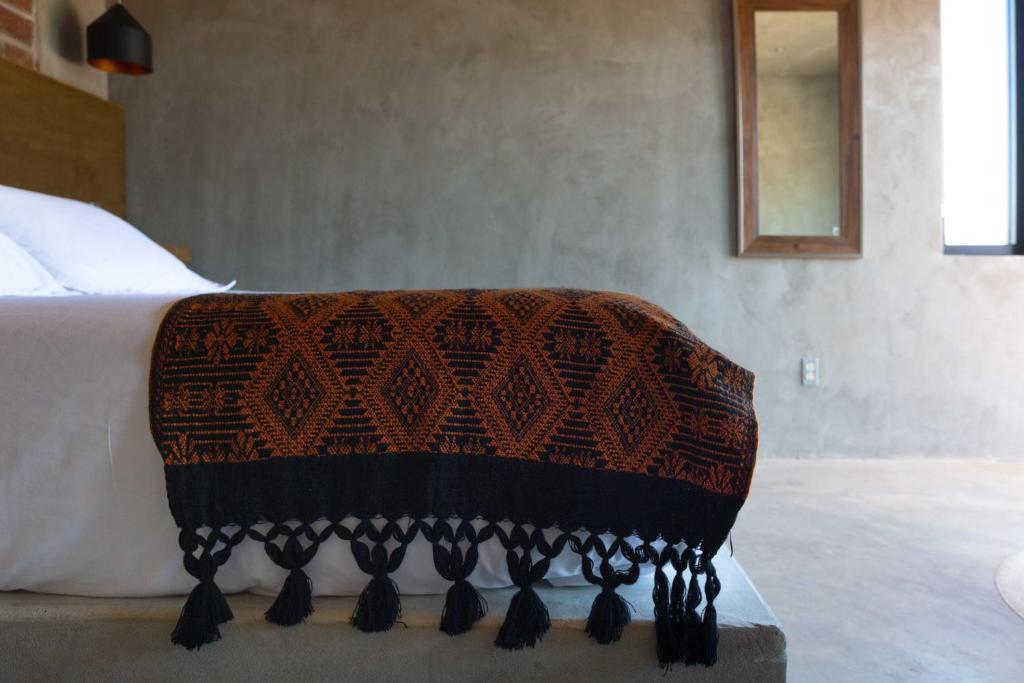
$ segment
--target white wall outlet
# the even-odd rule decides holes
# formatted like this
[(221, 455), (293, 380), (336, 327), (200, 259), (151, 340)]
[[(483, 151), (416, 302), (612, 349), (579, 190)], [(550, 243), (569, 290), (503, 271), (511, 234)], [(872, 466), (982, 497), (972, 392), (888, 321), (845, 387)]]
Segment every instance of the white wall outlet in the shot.
[(818, 357), (803, 357), (801, 360), (801, 382), (804, 387), (812, 387), (819, 386), (820, 382), (820, 362)]

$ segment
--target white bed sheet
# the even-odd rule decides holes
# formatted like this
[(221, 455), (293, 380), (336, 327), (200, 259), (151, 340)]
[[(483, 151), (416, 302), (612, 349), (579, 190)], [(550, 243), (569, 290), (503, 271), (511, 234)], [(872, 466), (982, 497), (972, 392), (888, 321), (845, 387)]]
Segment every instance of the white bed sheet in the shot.
[[(195, 582), (183, 569), (177, 529), (168, 511), (161, 458), (150, 435), (148, 416), (148, 378), (151, 350), (159, 322), (178, 296), (139, 295), (12, 298), (0, 298), (0, 590), (22, 590), (88, 596), (133, 597), (185, 594)], [(270, 562), (260, 544), (243, 542), (217, 574), (217, 582), (225, 592), (250, 591), (271, 594), (278, 592), (286, 572)], [(369, 580), (357, 567), (346, 543), (335, 538), (323, 545), (307, 569), (317, 594), (355, 595)], [(420, 536), (409, 548), (400, 569), (393, 575), (402, 593), (443, 593), (450, 586), (434, 570), (430, 545)], [(481, 587), (509, 586), (504, 550), (494, 541), (480, 547), (480, 562), (470, 581)], [(581, 583), (579, 558), (567, 550), (552, 565), (547, 576), (560, 585)]]

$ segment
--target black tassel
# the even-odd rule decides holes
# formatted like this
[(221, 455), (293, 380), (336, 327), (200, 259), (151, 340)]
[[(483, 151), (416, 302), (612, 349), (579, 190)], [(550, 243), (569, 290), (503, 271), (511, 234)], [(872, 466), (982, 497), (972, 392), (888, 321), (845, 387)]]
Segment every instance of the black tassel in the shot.
[(265, 613), (265, 617), (268, 622), (283, 626), (292, 626), (302, 623), (314, 610), (312, 604), (312, 588), (310, 579), (302, 569), (293, 569), (288, 575), (278, 596), (272, 605)]
[(475, 623), (485, 615), (487, 608), (486, 602), (475, 588), (465, 578), (455, 582), (448, 590), (441, 617), (440, 630), (445, 633), (453, 636), (468, 632)]
[(373, 577), (361, 593), (350, 621), (355, 627), (364, 632), (375, 632), (388, 631), (394, 626), (401, 614), (401, 608), (398, 590), (395, 582), (386, 575), (379, 575)]
[(495, 645), (504, 649), (517, 650), (527, 646), (533, 647), (541, 640), (550, 627), (550, 620), (547, 608), (531, 586), (524, 586), (512, 598), (503, 624), (495, 641)]
[(610, 587), (605, 587), (595, 598), (586, 625), (586, 633), (602, 644), (609, 644), (619, 640), (626, 625), (631, 622), (630, 605)]
[(672, 623), (671, 613), (669, 605), (669, 584), (663, 568), (660, 564), (656, 569), (654, 580), (653, 598), (658, 661), (663, 666), (668, 667), (679, 660), (679, 651)]
[(682, 571), (677, 569), (671, 585), (671, 595), (669, 608), (672, 637), (674, 642), (673, 646), (677, 661), (684, 661), (686, 651), (686, 635), (685, 582)]
[(703, 650), (701, 660), (704, 665), (711, 666), (717, 662), (719, 635), (717, 623), (717, 612), (713, 602), (721, 590), (721, 585), (711, 561), (708, 559), (706, 568), (707, 578), (705, 582), (705, 596), (707, 603), (703, 616), (702, 633)]
[(685, 600), (685, 615), (683, 625), (683, 640), (685, 651), (685, 662), (687, 666), (701, 662), (704, 654), (704, 630), (702, 621), (697, 609), (701, 601), (702, 597), (696, 575), (693, 571), (691, 563), (691, 576)]
[(702, 634), (703, 650), (701, 659), (701, 663), (710, 666), (714, 665), (717, 661), (717, 656), (719, 637), (717, 623), (717, 614), (716, 609), (713, 604), (709, 604), (705, 610), (703, 620), (703, 630)]
[(190, 594), (183, 607), (178, 621), (171, 635), (172, 643), (185, 646), (189, 651), (221, 639), (219, 624), (225, 623), (233, 619), (233, 615), (222, 593), (211, 577), (200, 581)]

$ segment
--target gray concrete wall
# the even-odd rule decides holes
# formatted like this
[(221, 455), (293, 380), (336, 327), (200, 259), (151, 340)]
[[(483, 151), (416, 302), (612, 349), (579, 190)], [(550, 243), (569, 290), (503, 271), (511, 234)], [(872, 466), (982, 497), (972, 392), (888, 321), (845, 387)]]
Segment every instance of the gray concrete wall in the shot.
[[(302, 0), (286, 5), (268, 0), (134, 0), (132, 10), (153, 34), (159, 57), (157, 73), (145, 79), (115, 79), (110, 93), (127, 107), (129, 212), (135, 221), (159, 241), (190, 244), (202, 273), (249, 288), (320, 289), (571, 285), (634, 292), (668, 308), (712, 344), (758, 374), (757, 399), (764, 455), (1024, 457), (1024, 344), (1024, 259), (942, 256), (938, 0), (864, 0), (865, 259), (853, 261), (744, 260), (732, 257), (735, 207), (732, 58), (729, 3), (725, 0), (485, 0)], [(824, 385), (814, 390), (799, 386), (798, 361), (807, 353), (822, 357)]]
[(85, 27), (106, 11), (107, 0), (36, 0), (35, 4), (37, 65), (40, 72), (103, 98), (108, 95), (108, 79), (107, 74), (91, 67), (86, 61)]

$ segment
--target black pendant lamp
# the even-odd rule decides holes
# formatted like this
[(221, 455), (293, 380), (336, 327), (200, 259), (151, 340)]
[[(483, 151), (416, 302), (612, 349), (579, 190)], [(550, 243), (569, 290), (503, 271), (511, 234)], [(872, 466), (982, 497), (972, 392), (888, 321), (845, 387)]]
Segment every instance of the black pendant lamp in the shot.
[(148, 74), (152, 72), (152, 43), (150, 35), (122, 5), (117, 3), (87, 27), (87, 55), (89, 64), (105, 72), (138, 75)]

